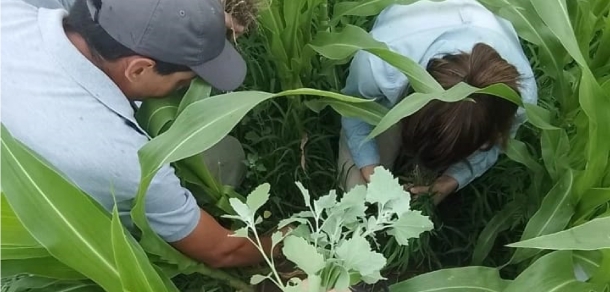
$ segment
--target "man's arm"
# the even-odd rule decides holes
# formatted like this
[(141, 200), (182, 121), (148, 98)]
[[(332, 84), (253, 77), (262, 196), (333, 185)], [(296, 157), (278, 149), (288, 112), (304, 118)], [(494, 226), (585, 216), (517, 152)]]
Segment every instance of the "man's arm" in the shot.
[[(170, 243), (174, 247), (189, 257), (215, 268), (239, 267), (254, 265), (263, 261), (262, 253), (246, 238), (231, 236), (234, 232), (221, 226), (214, 218), (201, 209), (201, 215), (198, 223), (194, 230), (186, 237), (178, 241)], [(264, 252), (267, 256), (271, 256), (271, 241), (270, 237), (260, 237)], [(273, 252), (273, 256), (277, 256), (280, 248), (276, 247)], [(254, 238), (251, 239), (256, 242)]]

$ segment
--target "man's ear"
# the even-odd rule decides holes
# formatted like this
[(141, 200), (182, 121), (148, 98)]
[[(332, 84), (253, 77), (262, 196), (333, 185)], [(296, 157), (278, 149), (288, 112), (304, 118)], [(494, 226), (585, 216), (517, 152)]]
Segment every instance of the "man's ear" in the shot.
[(140, 80), (144, 77), (148, 76), (154, 72), (154, 67), (156, 64), (154, 60), (147, 58), (136, 56), (127, 58), (126, 62), (127, 62), (125, 69), (125, 76), (128, 81), (132, 83), (138, 82)]

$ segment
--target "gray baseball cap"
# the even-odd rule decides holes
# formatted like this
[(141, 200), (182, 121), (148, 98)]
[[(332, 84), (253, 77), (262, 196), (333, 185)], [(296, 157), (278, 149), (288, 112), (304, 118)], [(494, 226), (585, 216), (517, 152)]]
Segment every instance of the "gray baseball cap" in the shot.
[(101, 9), (97, 10), (89, 3), (89, 8), (93, 17), (106, 32), (117, 41), (137, 53), (155, 59), (166, 62), (190, 67), (196, 74), (216, 88), (225, 91), (230, 91), (242, 84), (246, 74), (246, 65), (244, 60), (229, 41), (226, 36), (226, 31), (224, 11), (221, 0), (102, 0)]

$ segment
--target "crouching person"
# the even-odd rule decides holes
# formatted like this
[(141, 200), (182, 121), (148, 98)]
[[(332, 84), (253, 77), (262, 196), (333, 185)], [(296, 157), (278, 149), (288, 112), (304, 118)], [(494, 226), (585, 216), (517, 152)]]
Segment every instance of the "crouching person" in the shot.
[[(347, 191), (356, 185), (368, 183), (374, 168), (381, 165), (389, 169), (396, 168), (395, 162), (398, 154), (405, 154), (420, 166), (439, 175), (431, 186), (411, 186), (408, 191), (415, 195), (431, 191), (436, 204), (482, 175), (494, 165), (509, 140), (525, 120), (524, 109), (507, 100), (489, 94), (473, 94), (467, 100), (451, 103), (434, 100), (372, 140), (364, 141), (374, 127), (357, 118), (343, 118), (338, 162), (343, 186)], [(507, 85), (517, 92), (525, 103), (537, 103), (537, 87), (530, 64), (521, 47), (517, 34), (509, 22), (496, 16), (475, 0), (448, 0), (439, 2), (424, 0), (408, 5), (391, 5), (379, 14), (370, 34), (377, 40), (385, 43), (390, 49), (419, 63), (446, 90), (461, 82), (481, 88), (500, 83)], [(395, 68), (372, 54), (362, 51), (354, 56), (343, 93), (349, 95), (375, 100), (388, 107), (394, 106), (413, 91), (406, 76)]]

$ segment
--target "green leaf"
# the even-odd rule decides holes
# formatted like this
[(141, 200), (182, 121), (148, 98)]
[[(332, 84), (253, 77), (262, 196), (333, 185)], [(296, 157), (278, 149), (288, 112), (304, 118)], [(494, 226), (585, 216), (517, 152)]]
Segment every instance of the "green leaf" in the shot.
[(246, 203), (252, 213), (253, 214), (268, 201), (269, 197), (270, 185), (266, 183), (257, 187), (251, 194), (247, 196), (247, 201)]
[(421, 214), (421, 211), (412, 211), (405, 214), (396, 221), (392, 226), (388, 234), (393, 235), (398, 243), (402, 245), (408, 245), (408, 240), (412, 238), (416, 238), (420, 236), (421, 233), (432, 230), (434, 226), (428, 217)]
[(26, 292), (24, 291), (33, 292), (94, 292), (103, 291), (103, 289), (90, 281), (68, 281), (53, 279), (39, 277), (33, 276), (35, 277), (25, 277), (9, 284), (10, 288), (8, 288), (7, 292)]
[(3, 245), (1, 250), (1, 254), (2, 260), (6, 260), (11, 259), (16, 260), (20, 259), (41, 258), (47, 257), (51, 256), (46, 249), (40, 246), (36, 247), (8, 246)]
[(587, 283), (579, 282), (575, 279), (574, 272), (572, 253), (567, 251), (558, 251), (545, 255), (536, 261), (524, 271), (512, 282), (507, 286), (504, 292), (541, 291), (565, 292), (584, 291), (590, 291), (594, 287)]
[(181, 101), (177, 110), (176, 116), (180, 115), (186, 107), (195, 102), (203, 99), (209, 97), (211, 93), (212, 87), (208, 84), (201, 78), (195, 78), (191, 83), (185, 95), (183, 96)]
[(497, 237), (499, 233), (509, 228), (514, 222), (514, 214), (517, 214), (520, 210), (521, 206), (514, 202), (508, 204), (489, 221), (481, 232), (477, 240), (473, 253), (471, 265), (481, 265), (494, 246)]
[[(573, 198), (571, 194), (573, 183), (573, 171), (569, 168), (566, 172), (545, 197), (542, 202), (541, 208), (537, 211), (527, 224), (522, 236), (521, 241), (560, 231), (566, 227), (574, 213), (574, 207)], [(531, 249), (517, 249), (512, 258), (510, 263), (518, 263), (539, 253), (539, 250)]]
[(88, 277), (107, 290), (116, 291), (121, 290), (119, 274), (115, 262), (111, 246), (107, 243), (110, 236), (110, 219), (108, 213), (103, 213), (99, 207), (95, 206), (91, 198), (69, 182), (61, 175), (46, 163), (42, 161), (19, 142), (13, 138), (2, 124), (1, 150), (2, 160), (2, 188), (8, 202), (21, 222), (33, 237), (55, 257), (68, 266)]
[[(390, 286), (390, 292), (397, 292), (410, 291), (425, 292), (447, 291), (466, 292), (498, 292), (503, 291), (508, 282), (500, 278), (498, 270), (494, 268), (482, 267), (465, 267), (461, 268), (445, 269), (420, 275), (405, 281), (394, 284)], [(527, 290), (530, 291), (544, 291), (542, 290)]]
[(318, 252), (314, 246), (310, 244), (302, 238), (294, 236), (288, 236), (284, 241), (283, 253), (286, 257), (289, 260), (295, 264), (308, 275), (315, 275), (319, 271), (325, 267), (324, 257)]
[(447, 90), (442, 92), (426, 93), (416, 92), (406, 97), (389, 111), (367, 137), (367, 139), (371, 139), (384, 132), (404, 118), (418, 111), (431, 101), (435, 99), (446, 102), (457, 102), (463, 100), (472, 94), (477, 93), (484, 93), (504, 98), (519, 105), (522, 105), (521, 99), (514, 90), (502, 83), (494, 84), (482, 89), (471, 86), (463, 82), (461, 82)]
[(559, 128), (551, 124), (551, 114), (548, 110), (541, 107), (537, 105), (533, 104), (526, 103), (524, 106), (528, 120), (530, 123), (539, 128), (545, 130), (555, 130), (559, 129)]
[(522, 241), (508, 245), (510, 247), (545, 249), (558, 250), (589, 250), (610, 249), (610, 216), (603, 218), (597, 218), (583, 224), (570, 229), (551, 234)]
[(343, 266), (349, 270), (358, 272), (361, 276), (373, 275), (380, 271), (386, 264), (386, 259), (382, 254), (372, 251), (370, 244), (366, 239), (358, 235), (354, 235), (353, 237), (345, 241), (338, 246), (336, 250), (336, 254), (339, 259), (343, 261)]
[(582, 197), (576, 209), (576, 218), (580, 219), (595, 211), (599, 207), (605, 204), (610, 204), (610, 188), (594, 188), (587, 191)]
[(180, 98), (177, 94), (173, 94), (165, 98), (159, 99), (151, 99), (144, 101), (138, 110), (136, 111), (135, 116), (137, 123), (152, 137), (156, 137), (168, 129), (176, 117), (178, 112), (178, 107), (180, 103)]
[(166, 286), (159, 275), (151, 264), (144, 251), (131, 235), (126, 236), (125, 231), (120, 219), (117, 206), (115, 205), (113, 212), (111, 231), (111, 240), (115, 258), (120, 275), (121, 281), (124, 291), (149, 291), (153, 292), (162, 291), (179, 291), (175, 286)]
[(309, 108), (318, 113), (327, 106), (331, 106), (336, 112), (345, 117), (358, 118), (371, 125), (377, 125), (384, 115), (388, 113), (388, 108), (372, 100), (368, 103), (348, 103), (327, 99), (321, 99), (317, 100), (311, 100), (304, 102)]
[(363, 29), (352, 25), (346, 25), (340, 32), (336, 33), (320, 32), (310, 45), (317, 52), (327, 58), (334, 60), (342, 60), (350, 57), (360, 50), (366, 51), (380, 58), (396, 68), (408, 77), (410, 83), (416, 91), (426, 93), (441, 93), (443, 90), (442, 86), (428, 73), (425, 68), (413, 60), (407, 57), (392, 51), (383, 43), (376, 40)]
[(52, 257), (46, 257), (44, 258), (23, 259), (17, 260), (2, 260), (1, 263), (2, 268), (1, 271), (1, 278), (7, 278), (12, 277), (17, 275), (28, 274), (44, 277), (67, 280), (75, 280), (86, 279), (87, 277), (68, 266), (60, 262), (56, 259)]
[[(0, 220), (2, 236), (2, 247), (9, 246), (33, 247), (40, 246), (37, 240), (33, 237), (31, 235), (19, 220), (19, 219), (12, 209), (5, 196), (2, 192), (0, 204), (1, 208)], [(4, 254), (0, 255), (4, 258)]]
[(362, 0), (358, 1), (347, 1), (337, 2), (334, 7), (333, 18), (330, 22), (335, 24), (339, 22), (341, 17), (348, 16), (371, 16), (379, 14), (382, 10), (391, 5), (396, 4), (400, 4), (404, 5), (411, 4), (418, 1), (416, 0)]
[[(253, 212), (250, 209), (247, 204), (245, 204), (238, 199), (234, 198), (230, 198), (230, 203), (232, 207), (238, 215), (242, 221), (249, 224), (253, 224), (254, 222), (253, 216), (254, 216)], [(223, 216), (226, 217), (230, 217), (228, 216)]]

